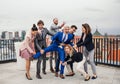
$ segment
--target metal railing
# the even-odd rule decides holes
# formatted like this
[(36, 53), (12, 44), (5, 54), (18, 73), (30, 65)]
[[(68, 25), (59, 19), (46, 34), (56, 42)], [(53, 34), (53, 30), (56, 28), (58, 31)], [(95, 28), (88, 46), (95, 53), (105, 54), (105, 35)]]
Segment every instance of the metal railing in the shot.
[[(94, 59), (96, 64), (105, 64), (109, 65), (116, 66), (120, 67), (120, 38), (93, 38), (94, 46), (95, 46), (95, 50)], [(14, 40), (0, 40), (0, 63), (2, 63), (12, 61), (16, 61), (16, 57), (15, 46)], [(75, 37), (74, 42), (74, 43), (79, 42), (77, 41), (81, 38), (79, 37)], [(78, 50), (82, 52), (82, 48), (81, 46)], [(49, 41), (46, 42), (49, 43)]]
[(108, 65), (119, 66), (120, 68), (120, 38), (94, 38), (95, 49), (95, 53), (94, 58), (96, 63), (107, 64)]
[(16, 56), (15, 49), (14, 40), (10, 40), (12, 39), (8, 40), (0, 40), (0, 63), (11, 62), (12, 61), (16, 61)]
[[(120, 67), (120, 38), (115, 38), (117, 37), (113, 38), (93, 38), (94, 45), (95, 47), (94, 60), (96, 64), (104, 64), (113, 66), (117, 66)], [(74, 43), (78, 42), (79, 38), (76, 38), (74, 42), (76, 42)], [(78, 50), (78, 51), (82, 52), (82, 48), (81, 46)]]

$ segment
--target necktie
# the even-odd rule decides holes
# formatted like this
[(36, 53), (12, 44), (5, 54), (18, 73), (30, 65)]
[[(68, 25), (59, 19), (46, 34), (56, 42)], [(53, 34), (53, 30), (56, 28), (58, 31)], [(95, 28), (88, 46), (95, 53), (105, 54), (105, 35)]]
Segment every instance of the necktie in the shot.
[(66, 34), (64, 34), (64, 36), (62, 40), (64, 43), (66, 39)]

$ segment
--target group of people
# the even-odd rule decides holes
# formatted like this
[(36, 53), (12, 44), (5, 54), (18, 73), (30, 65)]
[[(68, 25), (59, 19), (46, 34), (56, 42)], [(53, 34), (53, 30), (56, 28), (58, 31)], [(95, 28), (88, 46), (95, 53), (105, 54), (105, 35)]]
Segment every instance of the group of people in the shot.
[[(68, 75), (67, 73), (66, 76), (71, 76), (75, 75), (73, 68), (73, 63), (77, 61), (77, 65), (76, 69), (84, 76), (86, 82), (87, 81), (90, 79), (90, 75), (88, 73), (87, 64), (89, 63), (91, 66), (93, 73), (92, 79), (97, 79), (96, 68), (94, 61), (94, 45), (92, 41), (92, 38), (91, 29), (89, 25), (90, 24), (84, 23), (86, 24), (82, 24), (82, 34), (80, 40), (75, 44), (73, 43), (74, 37), (74, 32), (76, 32), (77, 28), (77, 26), (76, 25), (72, 25), (71, 27), (65, 25), (65, 22), (63, 22), (59, 27), (58, 24), (58, 19), (56, 18), (53, 19), (53, 23), (51, 26), (49, 31), (47, 28), (44, 28), (44, 22), (41, 20), (39, 20), (37, 24), (38, 28), (34, 23), (33, 26), (30, 30), (26, 35), (24, 40), (21, 44), (20, 49), (20, 56), (26, 60), (26, 74), (25, 72), (26, 77), (28, 80), (32, 80), (31, 76), (30, 75), (30, 68), (31, 60), (36, 59), (38, 59), (36, 66), (37, 67), (36, 76), (38, 79), (42, 79), (41, 74), (40, 76), (41, 68), (41, 60), (43, 64), (42, 70), (43, 74), (46, 74), (46, 54), (47, 52), (51, 52), (50, 57), (50, 70), (53, 74), (54, 72), (56, 77), (58, 77), (58, 76), (62, 79), (64, 79), (65, 78), (64, 73), (64, 69), (65, 65), (68, 71)], [(46, 40), (46, 36), (49, 35), (51, 36), (51, 44), (48, 46), (47, 47)], [(54, 54), (55, 62), (55, 71), (52, 64), (52, 62), (53, 56)], [(78, 47), (80, 47), (83, 46), (83, 50), (82, 52), (78, 52)], [(60, 74), (59, 76), (59, 72), (60, 70)], [(61, 32), (60, 30), (61, 28)]]

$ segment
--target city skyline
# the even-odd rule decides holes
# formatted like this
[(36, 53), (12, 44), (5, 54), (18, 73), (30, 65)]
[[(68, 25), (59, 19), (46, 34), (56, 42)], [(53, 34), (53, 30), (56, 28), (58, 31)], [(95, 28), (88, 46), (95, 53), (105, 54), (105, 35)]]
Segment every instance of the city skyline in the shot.
[(116, 34), (114, 35), (120, 34), (120, 23), (119, 25), (120, 19), (120, 9), (119, 11), (120, 5), (120, 0), (80, 0), (48, 0), (50, 1), (46, 0), (18, 0), (20, 1), (12, 0), (0, 0), (0, 34), (2, 30), (3, 31), (7, 31), (6, 30), (10, 31), (14, 31), (29, 30), (29, 28), (31, 28), (34, 23), (36, 24), (39, 19), (42, 19), (44, 21), (45, 25), (49, 30), (49, 28), (52, 23), (53, 18), (57, 17), (59, 19), (60, 25), (64, 20), (66, 23), (66, 25), (70, 25), (69, 26), (73, 24), (77, 25), (79, 29), (76, 31), (80, 32), (79, 31), (81, 32), (81, 24), (84, 23), (89, 23), (92, 29), (93, 34), (97, 28), (101, 34), (102, 33), (104, 36), (104, 33), (112, 34)]

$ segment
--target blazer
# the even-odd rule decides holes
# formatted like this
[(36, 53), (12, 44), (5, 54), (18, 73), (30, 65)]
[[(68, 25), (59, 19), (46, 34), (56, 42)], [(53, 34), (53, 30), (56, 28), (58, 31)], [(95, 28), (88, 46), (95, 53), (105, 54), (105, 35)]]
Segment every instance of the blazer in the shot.
[(84, 41), (83, 40), (84, 33), (82, 33), (82, 35), (79, 41), (76, 43), (77, 47), (84, 46), (85, 46), (88, 51), (90, 51), (94, 49), (94, 45), (92, 41), (92, 34), (91, 33), (87, 34)]
[[(64, 42), (62, 40), (63, 34), (63, 32), (59, 32), (55, 34), (52, 38), (52, 43), (54, 44), (61, 45), (59, 44)], [(72, 40), (74, 39), (74, 35), (69, 33), (68, 34), (68, 39), (63, 43), (68, 44), (69, 44), (73, 46), (73, 44)]]
[(54, 35), (58, 32), (60, 31), (58, 30), (62, 28), (61, 27), (56, 25), (57, 24), (52, 24), (50, 27), (50, 32), (54, 34)]
[(75, 54), (74, 52), (72, 56), (67, 55), (65, 59), (65, 63), (66, 61), (68, 65), (69, 64), (76, 62), (79, 62), (83, 60), (83, 56), (81, 52), (76, 52)]
[(49, 35), (53, 36), (55, 34), (50, 33), (48, 29), (47, 28), (43, 28), (42, 33), (43, 31), (43, 36), (42, 38), (41, 34), (38, 33), (36, 36), (35, 41), (34, 39), (35, 45), (35, 51), (37, 52), (41, 50), (39, 49), (42, 49), (46, 47), (47, 47), (46, 40), (46, 36)]
[(31, 53), (32, 53), (35, 51), (29, 46), (32, 45), (32, 40), (34, 43), (34, 38), (36, 37), (31, 35), (31, 31), (28, 31), (25, 37), (25, 38), (21, 44), (19, 50), (21, 51), (25, 49), (26, 49)]

